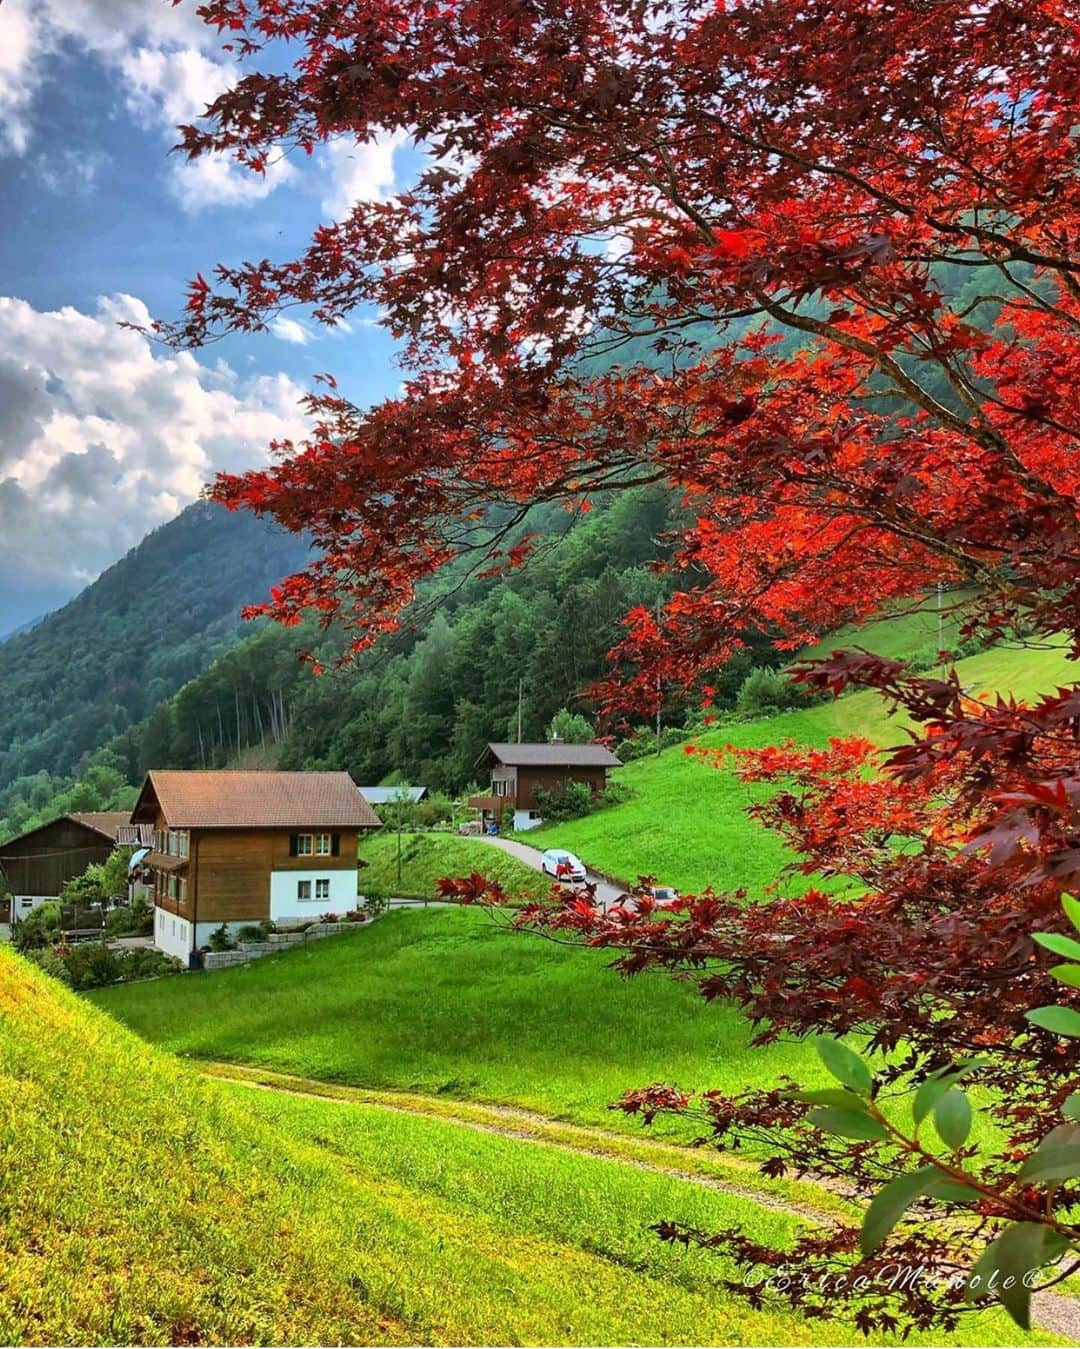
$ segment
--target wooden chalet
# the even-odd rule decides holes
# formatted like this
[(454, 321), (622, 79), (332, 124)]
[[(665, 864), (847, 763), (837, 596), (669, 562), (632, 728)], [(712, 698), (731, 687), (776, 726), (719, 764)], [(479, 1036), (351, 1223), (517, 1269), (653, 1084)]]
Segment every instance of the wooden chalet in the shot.
[(621, 765), (621, 761), (604, 746), (597, 744), (571, 744), (556, 740), (550, 743), (489, 743), (476, 762), (477, 770), (490, 772), (490, 792), (470, 797), (469, 804), (480, 812), (482, 823), (500, 822), (505, 813), (512, 812), (514, 829), (527, 829), (543, 823), (535, 794), (538, 787), (549, 793), (557, 792), (571, 782), (586, 782), (595, 795), (604, 790), (610, 769)]
[(0, 923), (5, 924), (22, 919), (38, 904), (58, 897), (67, 882), (82, 874), (90, 864), (104, 862), (118, 844), (137, 844), (142, 841), (126, 810), (105, 812), (75, 812), (63, 815), (0, 845), (0, 868), (10, 894), (0, 899)]
[(161, 771), (149, 772), (131, 816), (132, 822), (150, 825), (154, 831), (153, 849), (146, 860), (153, 871), (154, 937), (157, 947), (190, 963), (195, 952), (207, 942), (211, 932), (223, 923), (230, 929), (267, 920), (286, 925), (352, 909), (357, 903), (357, 844), (361, 832), (381, 827), (381, 823), (346, 772), (202, 771)]

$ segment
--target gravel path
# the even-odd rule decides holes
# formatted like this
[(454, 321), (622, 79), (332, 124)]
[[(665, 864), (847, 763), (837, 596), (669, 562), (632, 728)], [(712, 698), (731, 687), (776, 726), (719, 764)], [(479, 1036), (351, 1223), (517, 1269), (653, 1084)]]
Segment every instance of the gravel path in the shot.
[[(542, 872), (542, 854), (540, 850), (516, 840), (489, 835), (479, 835), (480, 839), (487, 844), (496, 848), (513, 857), (537, 872)], [(605, 907), (617, 903), (625, 892), (622, 888), (603, 879), (589, 871), (587, 880), (596, 886), (597, 899)]]

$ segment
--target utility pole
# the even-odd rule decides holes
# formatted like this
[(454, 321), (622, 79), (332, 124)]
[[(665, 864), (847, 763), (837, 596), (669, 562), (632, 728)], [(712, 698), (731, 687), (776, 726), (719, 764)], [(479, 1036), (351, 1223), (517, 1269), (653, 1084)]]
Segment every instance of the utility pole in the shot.
[(519, 679), (517, 718), (517, 744), (522, 743), (523, 700), (523, 677)]

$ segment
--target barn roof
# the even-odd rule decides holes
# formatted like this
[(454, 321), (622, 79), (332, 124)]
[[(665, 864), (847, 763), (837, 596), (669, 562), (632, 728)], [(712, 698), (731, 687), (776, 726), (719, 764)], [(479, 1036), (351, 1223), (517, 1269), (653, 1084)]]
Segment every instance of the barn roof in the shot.
[(0, 845), (0, 849), (6, 849), (12, 844), (19, 842), (65, 821), (71, 821), (101, 836), (103, 841), (116, 842), (116, 832), (119, 827), (130, 823), (130, 814), (124, 810), (110, 812), (72, 812), (58, 816), (8, 839)]
[(347, 772), (289, 772), (234, 770), (153, 770), (148, 774), (132, 814), (132, 821), (152, 821), (158, 805), (170, 828), (378, 828), (382, 825)]
[(604, 746), (597, 744), (543, 743), (507, 743), (493, 742), (488, 744), (477, 761), (477, 767), (488, 766), (494, 761), (510, 766), (533, 767), (618, 767), (622, 762)]

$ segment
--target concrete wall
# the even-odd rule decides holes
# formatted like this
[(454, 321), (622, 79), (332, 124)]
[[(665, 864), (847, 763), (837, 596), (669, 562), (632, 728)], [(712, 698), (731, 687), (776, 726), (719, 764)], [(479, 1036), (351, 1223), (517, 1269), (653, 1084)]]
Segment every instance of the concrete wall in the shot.
[(210, 971), (245, 963), (296, 945), (356, 930), (361, 925), (356, 923), (316, 923), (301, 933), (285, 933), (271, 934), (265, 942), (243, 942), (238, 949), (225, 952), (206, 952), (203, 957), (203, 969)]

